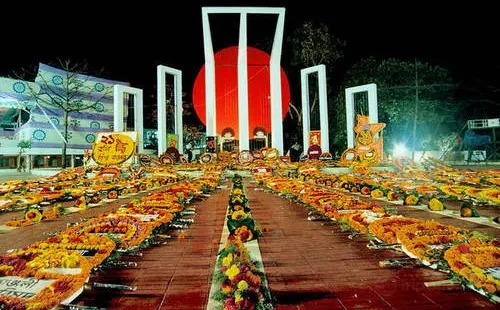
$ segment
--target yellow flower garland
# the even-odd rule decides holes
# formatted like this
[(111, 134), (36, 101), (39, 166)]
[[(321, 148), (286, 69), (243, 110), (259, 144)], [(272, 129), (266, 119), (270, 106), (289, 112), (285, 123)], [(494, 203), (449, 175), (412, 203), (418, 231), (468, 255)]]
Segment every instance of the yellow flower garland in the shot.
[(421, 260), (431, 262), (435, 261), (435, 259), (429, 257), (430, 254), (437, 250), (436, 246), (445, 244), (460, 240), (465, 240), (466, 236), (456, 227), (449, 225), (444, 225), (440, 223), (432, 221), (423, 221), (415, 224), (406, 225), (400, 228), (396, 233), (398, 241), (409, 252)]
[(500, 280), (485, 272), (485, 268), (500, 267), (500, 248), (491, 244), (483, 243), (477, 244), (460, 244), (452, 247), (445, 252), (444, 256), (453, 271), (462, 276), (473, 284), (476, 288), (483, 289), (490, 293), (496, 293), (500, 291)]
[(369, 224), (368, 231), (373, 235), (379, 239), (387, 243), (396, 243), (397, 241), (396, 232), (404, 226), (413, 224), (421, 222), (420, 220), (401, 216), (396, 217), (390, 217), (378, 219)]

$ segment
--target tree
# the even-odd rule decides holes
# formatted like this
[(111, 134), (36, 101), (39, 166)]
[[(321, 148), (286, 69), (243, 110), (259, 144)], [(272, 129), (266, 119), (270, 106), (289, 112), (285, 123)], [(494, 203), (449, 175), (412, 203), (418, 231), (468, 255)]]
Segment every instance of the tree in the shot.
[[(413, 150), (420, 149), (437, 149), (438, 134), (446, 135), (460, 127), (455, 118), (461, 108), (461, 103), (454, 100), (454, 95), (457, 85), (453, 83), (450, 72), (444, 68), (419, 61), (405, 61), (394, 59), (388, 59), (379, 61), (373, 58), (366, 58), (353, 65), (345, 74), (342, 88), (356, 86), (371, 83), (377, 84), (379, 121), (387, 124), (384, 134), (385, 139), (393, 143), (404, 142), (412, 146)], [(342, 91), (336, 100), (337, 130), (345, 133), (345, 96)], [(360, 94), (357, 101), (359, 113), (363, 113), (367, 109), (359, 107), (367, 104), (367, 97)], [(345, 140), (345, 134), (340, 138)]]
[[(311, 22), (305, 22), (298, 28), (294, 32), (290, 40), (292, 47), (292, 58), (291, 63), (301, 69), (322, 64), (328, 67), (334, 64), (340, 59), (344, 57), (343, 51), (346, 45), (346, 42), (336, 37), (329, 32), (329, 28), (324, 24), (316, 26)], [(313, 99), (310, 106), (311, 116), (313, 116), (318, 102), (317, 78), (310, 83), (311, 94)], [(301, 126), (302, 113), (301, 109), (297, 107), (293, 101), (290, 104), (290, 118), (297, 117), (297, 127)], [(319, 116), (319, 108), (318, 113)]]
[(62, 168), (67, 167), (66, 158), (66, 153), (68, 137), (68, 130), (70, 113), (76, 113), (95, 108), (99, 104), (106, 99), (112, 98), (113, 94), (113, 88), (102, 84), (90, 83), (91, 76), (86, 74), (88, 67), (88, 63), (75, 63), (70, 60), (58, 60), (58, 65), (63, 72), (62, 76), (56, 81), (49, 79), (39, 71), (37, 75), (36, 80), (40, 87), (39, 91), (35, 90), (29, 83), (27, 83), (30, 93), (39, 106), (50, 106), (59, 109), (63, 111), (63, 129), (62, 136), (64, 141), (62, 143)]
[(24, 171), (26, 168), (26, 162), (22, 163), (22, 155), (25, 153), (26, 149), (32, 148), (31, 147), (31, 141), (27, 140), (23, 140), (19, 142), (17, 146), (18, 146), (19, 150), (17, 158), (17, 171), (21, 172), (21, 171), (25, 172)]

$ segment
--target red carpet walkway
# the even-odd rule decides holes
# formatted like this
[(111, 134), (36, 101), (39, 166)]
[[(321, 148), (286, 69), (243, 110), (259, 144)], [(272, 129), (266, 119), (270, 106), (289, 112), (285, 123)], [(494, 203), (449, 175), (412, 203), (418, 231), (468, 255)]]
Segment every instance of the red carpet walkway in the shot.
[(271, 291), (277, 302), (276, 309), (410, 309), (498, 309), (495, 305), (482, 296), (474, 292), (464, 291), (458, 286), (436, 287), (430, 288), (424, 287), (424, 282), (447, 279), (447, 275), (427, 268), (412, 268), (390, 269), (379, 267), (379, 261), (389, 258), (405, 257), (390, 250), (371, 250), (367, 248), (368, 239), (359, 235), (351, 239), (335, 225), (329, 225), (324, 222), (306, 220), (308, 211), (304, 206), (293, 203), (272, 194), (254, 190), (254, 186), (248, 185), (246, 191), (252, 213), (255, 219), (266, 232), (259, 240), (259, 244), (264, 266)]

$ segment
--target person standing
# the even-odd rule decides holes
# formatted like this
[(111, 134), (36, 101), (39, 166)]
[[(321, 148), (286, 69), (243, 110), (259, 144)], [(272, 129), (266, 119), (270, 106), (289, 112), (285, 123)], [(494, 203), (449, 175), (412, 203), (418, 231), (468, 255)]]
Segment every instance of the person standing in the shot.
[(292, 162), (296, 162), (300, 161), (301, 148), (300, 144), (296, 141), (295, 142), (290, 148), (290, 157)]
[(188, 162), (191, 162), (193, 154), (192, 151), (192, 145), (190, 140), (186, 145), (186, 149), (187, 157)]

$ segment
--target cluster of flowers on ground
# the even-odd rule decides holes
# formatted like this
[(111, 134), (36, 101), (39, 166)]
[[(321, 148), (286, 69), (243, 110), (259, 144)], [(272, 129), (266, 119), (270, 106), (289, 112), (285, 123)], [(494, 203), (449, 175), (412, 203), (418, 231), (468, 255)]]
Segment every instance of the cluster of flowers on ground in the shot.
[(412, 165), (407, 166), (399, 165), (400, 171), (377, 171), (362, 163), (353, 164), (351, 173), (337, 175), (324, 173), (319, 169), (324, 163), (318, 161), (302, 165), (299, 169), (297, 177), (300, 180), (353, 193), (358, 193), (363, 196), (389, 201), (399, 201), (406, 205), (426, 205), (431, 211), (442, 211), (446, 209), (444, 201), (458, 200), (463, 204), (459, 214), (463, 217), (480, 217), (475, 205), (488, 204), (500, 205), (500, 188), (500, 178), (483, 171), (462, 171), (450, 167), (435, 159), (424, 159), (423, 164), (425, 169)]
[(244, 243), (255, 239), (260, 233), (256, 228), (255, 222), (251, 216), (250, 209), (248, 206), (248, 201), (244, 193), (243, 180), (240, 175), (235, 174), (232, 179), (233, 186), (230, 195), (228, 207), (227, 227), (229, 231), (229, 235), (224, 247), (218, 254), (218, 258), (217, 262), (218, 270), (214, 278), (216, 283), (219, 283), (219, 290), (211, 297), (223, 304), (223, 310), (273, 309), (269, 292), (264, 284), (265, 282), (265, 275), (260, 271), (257, 263), (252, 258)]
[[(73, 207), (73, 212), (91, 207), (99, 206), (102, 202), (123, 198), (179, 181), (179, 177), (165, 177), (154, 173), (135, 175), (128, 173), (128, 169), (110, 168), (94, 171), (95, 175), (91, 176), (81, 168), (63, 170), (56, 175), (46, 179), (31, 181), (15, 181), (7, 183), (0, 192), (0, 210), (8, 210), (25, 209), (24, 218), (9, 220), (5, 225), (14, 227), (27, 226), (45, 220), (55, 219), (69, 212), (69, 208)], [(63, 202), (67, 201), (73, 201), (72, 205)]]
[[(463, 229), (433, 221), (423, 220), (397, 215), (384, 208), (363, 200), (361, 196), (356, 196), (335, 188), (324, 186), (322, 182), (316, 182), (319, 178), (310, 178), (306, 181), (277, 176), (264, 176), (254, 175), (273, 192), (281, 196), (303, 204), (324, 218), (333, 220), (350, 232), (367, 234), (381, 244), (393, 244), (399, 246), (402, 251), (412, 258), (416, 258), (429, 267), (447, 272), (454, 278), (493, 300), (499, 300), (500, 281), (495, 273), (500, 266), (500, 242), (492, 236), (488, 236), (474, 231)], [(320, 174), (310, 171), (307, 175)]]
[(80, 290), (88, 280), (94, 270), (125, 253), (149, 246), (151, 241), (172, 224), (184, 209), (187, 202), (193, 197), (203, 197), (203, 189), (215, 189), (219, 181), (221, 173), (216, 174), (211, 171), (198, 179), (173, 183), (169, 187), (158, 189), (154, 192), (146, 192), (142, 197), (134, 199), (115, 211), (102, 213), (97, 217), (74, 224), (57, 235), (32, 244), (24, 249), (0, 255), (0, 277), (16, 277), (4, 279), (13, 279), (17, 281), (37, 281), (45, 279), (52, 280), (50, 284), (28, 296), (22, 296), (17, 293), (0, 292), (0, 309), (49, 309), (57, 306), (64, 300), (72, 296)]
[(243, 183), (241, 175), (235, 174), (232, 179), (233, 186), (229, 196), (227, 220), (227, 227), (231, 235), (236, 235), (244, 242), (256, 239), (261, 233), (256, 224), (251, 213), (251, 210), (248, 205), (248, 200), (244, 192)]

